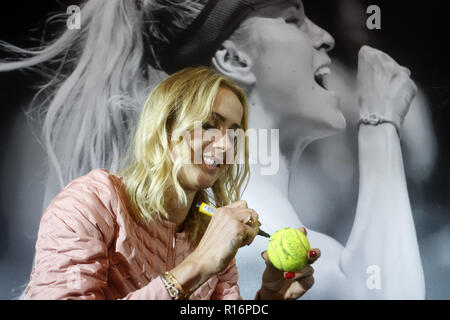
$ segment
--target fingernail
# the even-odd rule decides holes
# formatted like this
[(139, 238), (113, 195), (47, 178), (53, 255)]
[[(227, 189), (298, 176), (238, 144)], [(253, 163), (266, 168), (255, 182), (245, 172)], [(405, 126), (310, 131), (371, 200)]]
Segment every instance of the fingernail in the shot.
[(291, 279), (295, 277), (295, 273), (293, 272), (286, 272), (285, 275), (285, 279)]
[(309, 258), (315, 258), (317, 256), (317, 252), (313, 250), (311, 250), (308, 252)]

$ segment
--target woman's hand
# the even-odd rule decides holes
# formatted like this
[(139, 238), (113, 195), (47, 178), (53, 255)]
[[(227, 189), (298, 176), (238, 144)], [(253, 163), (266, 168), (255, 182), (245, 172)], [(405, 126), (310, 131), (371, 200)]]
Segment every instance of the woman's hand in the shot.
[(401, 66), (385, 53), (367, 46), (363, 46), (359, 52), (358, 73), (360, 116), (366, 118), (372, 114), (375, 114), (387, 120), (394, 121), (399, 129), (402, 125), (409, 108), (411, 102), (415, 96), (417, 89), (415, 84), (410, 78), (410, 70)]
[[(313, 276), (314, 270), (311, 265), (313, 263), (320, 257), (320, 249), (312, 249), (309, 253), (309, 260), (307, 265), (294, 273), (292, 272), (284, 272), (279, 270), (273, 266), (269, 259), (266, 250), (261, 254), (266, 263), (266, 268), (263, 274), (262, 286), (260, 294), (260, 298), (264, 300), (270, 299), (271, 300), (296, 299), (302, 296), (305, 292), (311, 288), (314, 283), (314, 279)], [(306, 230), (300, 227), (300, 231), (306, 234)]]
[(199, 244), (193, 253), (203, 267), (204, 272), (210, 275), (217, 273), (224, 270), (235, 256), (239, 248), (243, 246), (251, 243), (258, 232), (258, 214), (253, 210), (248, 208), (246, 201), (239, 201), (224, 207), (218, 208), (212, 218)]
[(239, 201), (224, 207), (216, 209), (215, 213), (212, 218), (203, 236), (195, 250), (189, 255), (181, 263), (171, 270), (172, 274), (188, 295), (196, 289), (213, 275), (226, 269), (230, 262), (235, 256), (239, 248), (243, 246), (251, 243), (258, 232), (258, 214), (253, 210), (248, 208), (246, 201)]

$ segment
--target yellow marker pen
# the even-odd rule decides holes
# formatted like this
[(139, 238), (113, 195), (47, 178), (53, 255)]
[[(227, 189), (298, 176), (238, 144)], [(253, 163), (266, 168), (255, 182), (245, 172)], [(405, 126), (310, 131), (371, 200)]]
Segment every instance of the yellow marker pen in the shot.
[[(196, 204), (196, 206), (201, 213), (211, 216), (215, 213), (216, 208), (203, 202), (200, 204)], [(259, 235), (268, 238), (270, 238), (270, 235), (262, 230), (260, 228), (258, 234)]]

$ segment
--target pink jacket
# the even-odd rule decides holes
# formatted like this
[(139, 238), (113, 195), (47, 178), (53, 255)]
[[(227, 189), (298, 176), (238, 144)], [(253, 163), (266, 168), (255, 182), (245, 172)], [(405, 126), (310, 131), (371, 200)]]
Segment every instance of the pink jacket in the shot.
[[(165, 220), (150, 224), (139, 222), (130, 213), (128, 202), (120, 178), (103, 169), (97, 169), (71, 182), (52, 201), (42, 217), (37, 238), (35, 264), (25, 294), (26, 299), (171, 299), (164, 285), (158, 275), (178, 265), (193, 249), (184, 232), (175, 233), (175, 224)], [(234, 258), (226, 270), (210, 278), (191, 295), (190, 299), (241, 299), (239, 288), (237, 284), (238, 274)]]

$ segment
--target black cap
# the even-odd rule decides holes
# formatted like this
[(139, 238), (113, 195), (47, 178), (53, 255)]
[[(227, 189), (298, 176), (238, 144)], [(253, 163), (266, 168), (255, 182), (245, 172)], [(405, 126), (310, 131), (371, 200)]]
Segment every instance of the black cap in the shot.
[(252, 12), (258, 9), (275, 3), (293, 1), (291, 0), (210, 0), (205, 6), (202, 11), (184, 31), (167, 47), (161, 52), (154, 48), (162, 70), (169, 74), (174, 73), (186, 67), (192, 67), (208, 65), (210, 59), (223, 42), (230, 37), (233, 33), (248, 16)]

